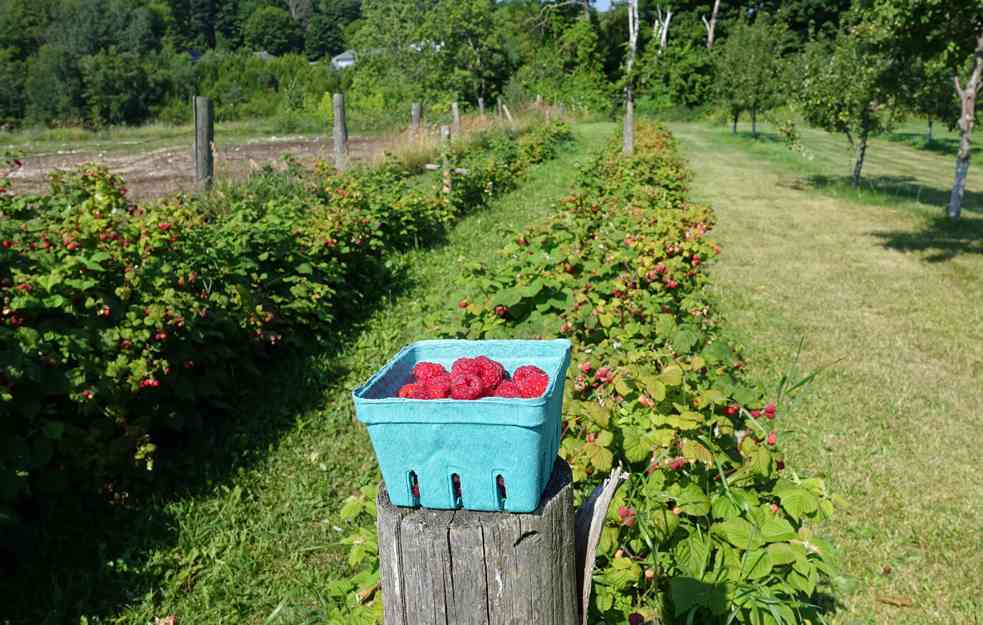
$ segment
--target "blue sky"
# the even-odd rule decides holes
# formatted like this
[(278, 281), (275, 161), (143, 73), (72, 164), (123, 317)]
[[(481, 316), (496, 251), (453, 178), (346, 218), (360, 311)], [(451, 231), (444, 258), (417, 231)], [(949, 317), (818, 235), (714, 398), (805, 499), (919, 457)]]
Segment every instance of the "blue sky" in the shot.
[(608, 10), (610, 7), (610, 0), (597, 0), (595, 5), (597, 9), (604, 11)]

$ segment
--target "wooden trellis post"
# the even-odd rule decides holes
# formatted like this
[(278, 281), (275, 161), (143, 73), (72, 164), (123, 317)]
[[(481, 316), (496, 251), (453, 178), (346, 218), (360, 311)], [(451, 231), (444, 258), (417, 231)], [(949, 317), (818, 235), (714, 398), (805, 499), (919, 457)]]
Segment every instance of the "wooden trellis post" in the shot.
[(479, 114), (482, 119), (485, 117), (485, 102), (483, 97), (479, 97), (478, 102)]
[(342, 93), (336, 93), (333, 97), (334, 121), (333, 130), (334, 153), (336, 169), (339, 171), (346, 171), (348, 164), (349, 151), (348, 144), (348, 134), (344, 96)]
[(457, 102), (452, 102), (453, 130), (455, 134), (460, 134), (461, 130), (461, 117), (459, 103)]
[(418, 132), (420, 130), (422, 118), (422, 103), (413, 103), (411, 107), (411, 128), (414, 132)]
[(195, 126), (194, 159), (194, 183), (201, 190), (208, 191), (214, 182), (214, 157), (213, 153), (214, 131), (214, 109), (212, 101), (206, 97), (195, 96), (193, 105)]
[(450, 195), (452, 188), (452, 181), (449, 160), (449, 153), (452, 136), (451, 128), (445, 125), (441, 127), (441, 140), (442, 160), (443, 182), (443, 192)]

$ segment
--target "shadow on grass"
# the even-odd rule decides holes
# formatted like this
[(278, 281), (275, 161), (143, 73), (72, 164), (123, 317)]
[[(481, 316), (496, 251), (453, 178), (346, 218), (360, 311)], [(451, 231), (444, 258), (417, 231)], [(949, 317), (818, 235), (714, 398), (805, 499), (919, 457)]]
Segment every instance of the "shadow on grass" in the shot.
[[(951, 189), (934, 187), (921, 183), (915, 177), (886, 175), (862, 177), (860, 188), (853, 187), (849, 176), (812, 175), (806, 177), (806, 182), (815, 189), (834, 192), (863, 200), (875, 200), (881, 203), (890, 204), (892, 200), (911, 201), (937, 207), (941, 213), (948, 204)], [(962, 210), (966, 212), (983, 213), (983, 193), (966, 190), (964, 196)]]
[[(934, 138), (930, 143), (927, 139), (925, 133), (895, 132), (883, 136), (888, 140), (908, 145), (916, 149), (927, 151), (942, 155), (955, 157), (958, 153), (960, 140), (957, 138)], [(983, 147), (978, 146), (978, 137), (974, 134), (973, 138), (976, 143), (971, 150), (971, 155), (976, 156), (983, 153)]]
[(926, 253), (925, 261), (933, 263), (945, 262), (964, 254), (983, 254), (983, 219), (964, 219), (957, 223), (953, 223), (942, 217), (926, 221), (922, 228), (916, 231), (883, 231), (870, 233), (882, 240), (884, 247), (908, 253)]

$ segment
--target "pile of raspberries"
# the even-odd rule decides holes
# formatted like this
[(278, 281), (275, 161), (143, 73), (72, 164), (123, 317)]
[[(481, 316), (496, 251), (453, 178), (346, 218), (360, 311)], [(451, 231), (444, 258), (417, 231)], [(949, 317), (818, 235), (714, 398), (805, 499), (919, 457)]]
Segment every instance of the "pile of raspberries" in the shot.
[(460, 358), (453, 362), (450, 373), (440, 364), (429, 362), (421, 362), (415, 365), (412, 372), (413, 379), (399, 389), (398, 397), (408, 399), (438, 399), (475, 400), (485, 397), (520, 398), (537, 398), (544, 394), (550, 381), (547, 373), (536, 366), (528, 365), (518, 367), (509, 380), (509, 375), (501, 364), (485, 356), (473, 358)]

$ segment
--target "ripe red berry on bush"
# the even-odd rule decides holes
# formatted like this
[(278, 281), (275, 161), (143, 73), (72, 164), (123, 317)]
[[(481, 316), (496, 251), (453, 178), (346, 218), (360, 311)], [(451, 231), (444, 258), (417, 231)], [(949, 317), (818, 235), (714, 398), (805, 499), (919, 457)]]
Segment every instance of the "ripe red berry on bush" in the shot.
[(453, 362), (449, 374), (443, 365), (430, 362), (417, 363), (412, 370), (411, 379), (398, 390), (398, 397), (406, 399), (435, 399), (476, 400), (485, 397), (518, 398), (537, 398), (544, 394), (551, 380), (545, 371), (533, 365), (519, 366), (510, 378), (502, 364), (484, 355), (473, 358), (459, 358)]

